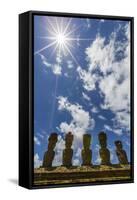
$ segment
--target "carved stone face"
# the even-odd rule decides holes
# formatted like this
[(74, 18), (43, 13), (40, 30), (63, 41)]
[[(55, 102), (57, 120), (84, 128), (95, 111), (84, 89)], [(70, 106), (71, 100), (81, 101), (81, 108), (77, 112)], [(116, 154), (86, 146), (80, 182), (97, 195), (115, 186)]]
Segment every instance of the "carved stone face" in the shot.
[(84, 134), (83, 137), (83, 143), (84, 149), (89, 149), (91, 140), (91, 135), (88, 134)]
[(100, 145), (102, 146), (100, 147), (106, 147), (107, 143), (107, 138), (106, 133), (102, 132), (100, 132), (99, 137), (98, 135)]
[(70, 148), (72, 145), (73, 140), (73, 136), (71, 132), (70, 132), (66, 135), (65, 140), (65, 142), (66, 148)]
[(115, 141), (115, 146), (116, 144), (117, 149), (122, 149), (122, 142), (120, 141)]
[(54, 149), (57, 142), (57, 134), (56, 133), (52, 133), (49, 138), (48, 141), (49, 139), (48, 149)]

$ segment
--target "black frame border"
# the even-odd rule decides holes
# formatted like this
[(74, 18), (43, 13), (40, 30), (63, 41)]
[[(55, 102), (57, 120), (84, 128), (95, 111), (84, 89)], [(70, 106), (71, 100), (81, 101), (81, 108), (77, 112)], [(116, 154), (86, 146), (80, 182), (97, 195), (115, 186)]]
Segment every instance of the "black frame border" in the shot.
[[(130, 183), (134, 183), (134, 17), (120, 16), (103, 15), (91, 14), (69, 13), (58, 12), (36, 11), (29, 11), (22, 14), (20, 15), (28, 14), (29, 26), (29, 58), (29, 83), (28, 87), (29, 91), (29, 148), (29, 178), (29, 182), (27, 188), (32, 189), (54, 188), (68, 187), (81, 186), (102, 185), (115, 184)], [(131, 90), (130, 98), (131, 102), (130, 103), (131, 111), (130, 115), (131, 137), (130, 151), (131, 161), (131, 178), (130, 180), (126, 180), (104, 181), (99, 181), (92, 183), (69, 183), (65, 184), (47, 185), (34, 185), (33, 181), (34, 179), (34, 139), (33, 141), (34, 133), (34, 52), (34, 16), (42, 16), (40, 15), (45, 16), (67, 17), (78, 18), (87, 18), (96, 19), (117, 20), (128, 21), (131, 23), (130, 30), (131, 41), (130, 42), (130, 92)]]

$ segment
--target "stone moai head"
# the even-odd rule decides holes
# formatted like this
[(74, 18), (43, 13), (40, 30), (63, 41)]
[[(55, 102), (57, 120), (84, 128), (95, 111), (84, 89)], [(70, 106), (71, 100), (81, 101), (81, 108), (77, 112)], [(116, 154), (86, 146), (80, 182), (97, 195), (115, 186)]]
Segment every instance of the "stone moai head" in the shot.
[(84, 134), (83, 137), (83, 143), (84, 149), (89, 149), (90, 148), (91, 140), (91, 135), (89, 134)]
[(123, 146), (121, 141), (117, 140), (119, 141), (115, 141), (116, 149), (116, 153), (120, 164), (128, 164), (128, 160), (127, 155), (125, 150), (123, 150)]
[(107, 146), (107, 137), (106, 133), (102, 132), (100, 132), (98, 137), (99, 141), (101, 147), (104, 148)]
[(118, 150), (120, 150), (124, 147), (123, 146), (121, 141), (115, 141), (115, 145)]
[(67, 133), (69, 134), (66, 134), (65, 140), (65, 144), (66, 148), (71, 148), (73, 140), (73, 136), (71, 132)]
[(57, 133), (51, 133), (51, 135), (49, 137), (48, 142), (49, 140), (48, 146), (48, 150), (51, 149), (53, 150), (54, 149), (57, 142), (57, 136), (58, 138)]

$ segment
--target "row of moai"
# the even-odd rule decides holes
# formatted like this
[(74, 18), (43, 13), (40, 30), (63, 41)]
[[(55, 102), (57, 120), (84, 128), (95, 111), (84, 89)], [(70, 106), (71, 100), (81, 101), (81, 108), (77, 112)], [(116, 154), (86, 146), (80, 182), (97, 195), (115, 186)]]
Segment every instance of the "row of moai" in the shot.
[[(48, 141), (48, 150), (45, 152), (43, 160), (43, 167), (49, 168), (47, 167), (52, 167), (52, 163), (55, 155), (54, 147), (55, 148), (58, 138), (58, 137), (57, 133), (52, 133), (49, 138)], [(106, 133), (102, 132), (100, 132), (98, 136), (100, 147), (99, 152), (101, 160), (101, 165), (106, 165), (110, 166), (111, 165), (110, 156), (110, 152), (108, 148), (107, 147), (107, 137)], [(72, 165), (73, 149), (71, 148), (72, 146), (73, 140), (73, 136), (71, 132), (69, 132), (65, 137), (65, 149), (63, 150), (62, 165), (66, 167), (71, 167)], [(82, 166), (91, 166), (92, 164), (92, 150), (90, 149), (91, 139), (91, 135), (89, 134), (84, 134), (83, 137), (83, 148), (81, 152), (82, 160)], [(128, 164), (128, 161), (127, 156), (125, 150), (123, 150), (123, 146), (121, 141), (117, 140), (119, 141), (115, 141), (116, 150), (116, 154), (118, 158), (119, 162), (119, 164), (124, 165)]]

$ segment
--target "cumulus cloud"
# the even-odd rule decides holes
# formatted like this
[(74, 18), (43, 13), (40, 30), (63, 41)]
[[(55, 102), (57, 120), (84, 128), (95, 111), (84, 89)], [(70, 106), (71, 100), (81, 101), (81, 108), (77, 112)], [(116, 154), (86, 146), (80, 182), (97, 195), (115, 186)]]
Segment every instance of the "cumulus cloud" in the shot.
[(63, 154), (62, 156), (63, 152), (63, 151), (65, 148), (65, 142), (61, 136), (59, 135), (58, 134), (58, 139), (55, 149), (55, 154), (56, 152), (53, 162), (53, 166), (58, 166), (62, 165), (62, 158)]
[(36, 145), (40, 145), (41, 144), (39, 140), (35, 135), (34, 138), (34, 142)]
[(99, 35), (97, 35), (96, 39), (95, 39), (91, 45), (91, 46), (86, 49), (87, 59), (88, 60), (90, 64), (89, 66), (89, 70), (92, 71), (96, 69), (97, 68), (101, 68), (101, 70), (104, 74), (111, 69), (111, 63), (113, 62), (114, 58), (114, 38), (110, 40), (110, 41), (106, 46), (105, 43), (105, 38), (104, 38)]
[[(114, 119), (116, 128), (120, 126), (128, 131), (130, 130), (130, 23), (125, 26), (121, 26), (116, 30), (112, 33), (108, 41), (103, 37), (97, 34), (96, 38), (86, 50), (85, 52), (87, 56), (87, 60), (89, 64), (87, 72), (79, 67), (78, 70), (80, 77), (83, 82), (83, 86), (88, 92), (94, 89), (97, 82), (100, 91), (100, 95), (104, 98), (104, 102), (101, 106), (102, 109), (108, 109), (112, 111), (115, 115)], [(119, 31), (122, 31), (124, 40), (125, 42), (118, 40), (118, 35)], [(99, 74), (96, 77), (95, 74)]]
[(90, 98), (86, 93), (82, 92), (82, 96), (85, 100), (90, 101)]
[(93, 108), (92, 106), (91, 112), (94, 113), (98, 113), (99, 112), (98, 108), (94, 106)]
[(81, 161), (80, 163), (81, 157), (81, 148), (77, 148), (76, 153), (75, 151), (75, 156), (73, 160), (73, 165), (76, 166), (81, 165)]
[(104, 116), (100, 115), (98, 115), (98, 118), (102, 120), (106, 120), (106, 118)]
[(58, 64), (54, 64), (52, 68), (54, 74), (59, 75), (61, 75), (61, 71), (62, 73), (61, 69), (62, 69), (60, 65)]
[(51, 63), (49, 63), (44, 55), (40, 54), (39, 54), (41, 58), (43, 64), (47, 67), (51, 67), (52, 66)]
[(117, 128), (113, 127), (115, 128), (111, 128), (109, 125), (105, 124), (104, 127), (104, 129), (112, 132), (118, 135), (122, 135), (123, 133), (122, 134), (122, 129)]
[(96, 144), (95, 149), (94, 147), (94, 152), (91, 152), (97, 155), (96, 156), (96, 157), (93, 163), (94, 164), (95, 164), (99, 165), (101, 162), (101, 160), (99, 152), (100, 147), (99, 144)]
[(41, 139), (45, 138), (44, 137), (44, 135), (38, 132), (35, 134)]
[(65, 111), (69, 113), (72, 119), (71, 119), (70, 123), (66, 122), (61, 122), (61, 125), (60, 123), (59, 128), (61, 132), (66, 134), (67, 133), (70, 131), (72, 132), (75, 138), (75, 143), (77, 143), (77, 140), (81, 140), (82, 136), (90, 129), (93, 129), (95, 125), (95, 123), (94, 119), (90, 117), (89, 112), (84, 110), (82, 106), (77, 103), (75, 104), (70, 103), (66, 97), (60, 96), (58, 98), (58, 109), (61, 111)]
[(83, 69), (79, 66), (77, 69), (77, 71), (81, 80), (82, 80), (84, 89), (88, 91), (90, 91), (95, 90), (96, 86), (95, 85), (96, 80), (96, 76), (94, 73), (93, 75), (87, 71)]
[(67, 67), (70, 69), (74, 67), (73, 62), (70, 60), (68, 60), (67, 63)]
[(42, 62), (46, 67), (50, 68), (55, 75), (61, 75), (62, 74), (61, 61), (61, 57), (58, 55), (57, 54), (56, 61), (58, 63), (52, 64), (54, 63), (50, 63), (46, 60), (48, 59), (44, 56), (45, 55), (39, 54), (41, 58)]
[(109, 125), (105, 124), (104, 127), (104, 129), (109, 131), (113, 131), (113, 130)]
[(34, 156), (34, 168), (37, 168), (41, 166), (42, 164), (42, 162), (39, 157), (38, 153), (37, 152)]

